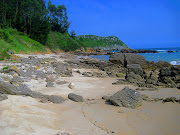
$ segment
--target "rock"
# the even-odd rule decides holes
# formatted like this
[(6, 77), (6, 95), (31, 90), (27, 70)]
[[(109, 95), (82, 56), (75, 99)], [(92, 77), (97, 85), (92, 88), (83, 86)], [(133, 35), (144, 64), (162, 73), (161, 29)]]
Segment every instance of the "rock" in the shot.
[(81, 74), (85, 77), (91, 77), (92, 75), (90, 73), (84, 72)]
[(121, 52), (124, 53), (159, 53), (157, 51), (153, 50), (136, 50), (128, 48), (124, 48), (126, 49), (122, 49)]
[(61, 96), (57, 96), (51, 95), (52, 96), (42, 94), (38, 92), (34, 91), (31, 91), (31, 90), (27, 88), (28, 87), (24, 85), (20, 85), (17, 87), (9, 83), (4, 82), (0, 82), (0, 94), (4, 94), (17, 95), (22, 95), (29, 96), (33, 98), (40, 99), (44, 99), (42, 98), (49, 99), (47, 100), (57, 104), (64, 102), (64, 98), (60, 97)]
[(29, 59), (31, 58), (21, 58), (21, 63), (24, 64), (29, 64), (35, 66), (40, 65), (42, 60), (43, 59), (37, 58), (33, 57), (35, 58)]
[(175, 97), (169, 97), (164, 99), (163, 98), (163, 103), (167, 102), (171, 102), (176, 103), (176, 102), (180, 103), (180, 99), (178, 99)]
[(48, 97), (48, 101), (53, 102), (51, 103), (59, 104), (64, 102), (65, 101), (63, 97), (58, 96), (54, 95), (52, 95)]
[(64, 132), (59, 132), (55, 135), (72, 135), (70, 133)]
[(13, 78), (13, 76), (12, 75), (8, 75), (3, 73), (1, 74), (0, 72), (0, 76), (4, 81), (8, 81), (8, 82), (12, 80)]
[(110, 56), (109, 61), (116, 64), (120, 64), (124, 66), (125, 65), (124, 60), (125, 62), (125, 57), (123, 53), (116, 53), (111, 55)]
[(163, 99), (157, 98), (149, 98), (147, 95), (143, 94), (141, 96), (142, 100), (149, 102), (157, 102), (161, 100)]
[(55, 84), (54, 83), (49, 81), (48, 83), (47, 81), (46, 87), (54, 87)]
[(158, 91), (158, 89), (157, 88), (153, 88), (141, 87), (142, 88), (138, 88), (135, 90), (142, 91)]
[(73, 93), (70, 93), (68, 96), (69, 99), (74, 101), (77, 102), (83, 102), (84, 100), (82, 96), (77, 95)]
[(147, 62), (144, 57), (144, 56), (139, 55), (131, 53), (117, 53), (110, 55), (110, 57), (109, 61), (116, 64), (120, 64), (124, 66), (125, 67), (127, 67), (127, 65), (134, 64), (138, 64), (142, 66), (146, 65), (147, 63)]
[(111, 101), (110, 100), (110, 97), (108, 96), (103, 96), (102, 99), (103, 99), (107, 102)]
[(0, 101), (8, 99), (9, 98), (5, 95), (0, 94)]
[(48, 102), (48, 99), (47, 98), (43, 98), (38, 102), (44, 103)]
[(129, 73), (127, 73), (126, 77), (125, 77), (128, 82), (133, 83), (141, 82), (141, 83), (146, 81), (139, 75), (132, 72)]
[(57, 81), (56, 84), (61, 85), (69, 83), (66, 81)]
[(127, 65), (127, 68), (129, 73), (132, 72), (141, 76), (142, 78), (143, 76), (143, 70), (139, 64), (130, 64), (132, 65)]
[(118, 92), (111, 96), (110, 97), (110, 101), (113, 105), (123, 107), (131, 108), (133, 109), (141, 105), (142, 105), (142, 101), (140, 93), (136, 90), (132, 90), (127, 87), (124, 88), (124, 89)]
[(19, 76), (15, 76), (9, 81), (13, 84), (18, 84), (24, 82), (24, 80)]
[(117, 72), (116, 77), (119, 77), (122, 78), (126, 76), (122, 73), (118, 73)]
[(98, 77), (102, 78), (107, 76), (108, 75), (104, 72), (93, 72), (92, 76), (97, 77)]
[(0, 76), (0, 81), (5, 81), (1, 78)]
[(111, 84), (113, 85), (119, 85), (124, 84), (128, 84), (128, 82), (124, 80), (121, 79), (113, 83)]
[(50, 76), (46, 76), (46, 82), (55, 82), (55, 76), (51, 75)]
[(80, 70), (75, 71), (80, 74), (81, 74)]
[(68, 69), (64, 71), (64, 75), (67, 77), (72, 77), (73, 76), (72, 73), (72, 69)]
[(67, 86), (71, 89), (75, 89), (75, 84), (71, 83)]

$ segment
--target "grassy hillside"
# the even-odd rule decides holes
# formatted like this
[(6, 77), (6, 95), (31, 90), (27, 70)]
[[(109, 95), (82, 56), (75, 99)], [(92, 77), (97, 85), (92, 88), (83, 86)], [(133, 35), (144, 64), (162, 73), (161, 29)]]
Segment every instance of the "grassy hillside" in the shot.
[(17, 31), (17, 30), (9, 28), (4, 28), (6, 29), (0, 29), (0, 57), (2, 57), (7, 54), (5, 53), (9, 51), (11, 52), (20, 53), (26, 53), (38, 51), (38, 52), (42, 52), (46, 51), (45, 46), (44, 46), (38, 42), (33, 40), (28, 37), (29, 36), (22, 35), (22, 33), (18, 32)]
[(101, 47), (112, 46), (116, 45), (117, 46), (128, 47), (127, 45), (118, 38), (116, 36), (112, 36), (104, 37), (92, 35), (82, 35), (78, 36), (75, 38), (81, 41), (88, 47)]
[(48, 35), (48, 39), (47, 46), (54, 50), (59, 49), (66, 51), (75, 51), (75, 50), (80, 48), (82, 47), (86, 47), (83, 43), (78, 40), (76, 40), (71, 37), (70, 36), (68, 33), (63, 34), (58, 32), (50, 32), (49, 37)]
[(59, 49), (65, 51), (74, 51), (81, 48), (81, 47), (85, 48), (89, 48), (107, 46), (111, 46), (115, 45), (118, 46), (127, 47), (127, 45), (125, 44), (115, 36), (103, 37), (91, 35), (85, 35), (77, 36), (75, 39), (71, 37), (68, 33), (63, 34), (58, 32), (50, 32), (49, 36), (48, 34), (48, 39), (45, 45), (43, 45), (40, 43), (34, 40), (33, 40), (27, 36), (22, 34), (22, 33), (17, 31), (17, 30), (10, 28), (6, 28), (4, 29), (0, 29), (0, 58), (7, 57), (8, 57), (7, 51), (8, 52), (20, 53), (39, 52), (46, 52), (47, 47), (48, 48), (52, 50), (57, 50)]

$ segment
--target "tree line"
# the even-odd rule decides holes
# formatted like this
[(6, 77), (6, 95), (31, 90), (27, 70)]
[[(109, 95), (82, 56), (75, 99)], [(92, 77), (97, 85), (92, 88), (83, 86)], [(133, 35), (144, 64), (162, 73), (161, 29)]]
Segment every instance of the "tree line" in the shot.
[(16, 29), (24, 34), (30, 35), (29, 36), (29, 37), (44, 44), (46, 43), (48, 36), (48, 35), (50, 31), (54, 31), (62, 33), (67, 33), (69, 28), (70, 22), (68, 22), (67, 10), (65, 6), (64, 5), (60, 5), (56, 6), (50, 1), (52, 0), (48, 0), (47, 6), (46, 7), (46, 2), (43, 0), (0, 0), (0, 27), (2, 28), (7, 27), (11, 27)]

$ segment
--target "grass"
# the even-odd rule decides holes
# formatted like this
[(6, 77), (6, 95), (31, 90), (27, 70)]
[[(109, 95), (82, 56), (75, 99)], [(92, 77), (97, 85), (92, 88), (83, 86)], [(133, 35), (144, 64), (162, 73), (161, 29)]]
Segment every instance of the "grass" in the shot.
[(68, 33), (63, 34), (58, 32), (52, 32), (48, 35), (48, 39), (46, 44), (44, 45), (34, 40), (33, 40), (26, 35), (23, 35), (23, 33), (11, 28), (6, 27), (8, 28), (1, 29), (0, 27), (0, 61), (5, 59), (9, 59), (12, 55), (9, 54), (12, 53), (21, 53), (25, 54), (32, 53), (40, 53), (59, 52), (60, 50), (67, 51), (74, 51), (78, 49), (83, 48), (86, 50), (87, 48), (91, 48), (99, 46), (105, 46), (118, 45), (126, 47), (128, 46), (125, 44), (115, 36), (103, 37), (91, 35), (85, 35), (77, 36), (75, 39), (71, 37)]
[(9, 69), (9, 67), (3, 67), (1, 70)]
[(46, 51), (46, 47), (41, 44), (38, 42), (29, 38), (28, 36), (24, 35), (16, 30), (11, 28), (6, 28), (4, 29), (0, 29), (0, 59), (6, 58), (7, 60), (9, 57), (9, 53), (29, 53), (35, 51), (43, 52)]
[(71, 37), (70, 36), (68, 33), (63, 34), (58, 32), (50, 32), (49, 37), (48, 35), (48, 39), (47, 46), (51, 48), (49, 49), (55, 50), (60, 49), (64, 51), (76, 51), (74, 50), (78, 49), (82, 47), (85, 47), (84, 44), (83, 44), (79, 41), (74, 39)]

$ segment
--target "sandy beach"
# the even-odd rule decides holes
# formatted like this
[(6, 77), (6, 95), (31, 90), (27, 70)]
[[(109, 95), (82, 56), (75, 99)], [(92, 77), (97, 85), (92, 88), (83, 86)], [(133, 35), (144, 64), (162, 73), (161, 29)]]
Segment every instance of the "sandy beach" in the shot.
[[(36, 91), (48, 95), (55, 95), (65, 97), (65, 102), (58, 104), (54, 104), (49, 102), (45, 103), (41, 103), (39, 99), (35, 99), (27, 96), (13, 95), (8, 95), (8, 99), (0, 102), (0, 135), (55, 135), (59, 132), (65, 132), (74, 135), (178, 135), (180, 132), (179, 124), (180, 126), (180, 104), (176, 103), (162, 103), (162, 101), (152, 102), (143, 101), (143, 105), (135, 109), (114, 106), (102, 100), (102, 97), (106, 95), (110, 96), (127, 86), (132, 89), (136, 89), (138, 87), (131, 85), (112, 85), (112, 83), (117, 81), (120, 78), (112, 77), (99, 78), (95, 77), (85, 77), (77, 73), (77, 70), (81, 72), (88, 71), (96, 71), (99, 69), (77, 69), (72, 69), (73, 77), (60, 77), (59, 81), (67, 81), (68, 83), (61, 85), (57, 85), (54, 87), (46, 87), (46, 83), (44, 81), (31, 79), (31, 81), (24, 83), (30, 87), (32, 91)], [(159, 88), (158, 91), (140, 91), (141, 94), (145, 94), (152, 98), (160, 98), (175, 97), (180, 98), (180, 91), (175, 88)], [(68, 93), (74, 93), (80, 95), (84, 98), (85, 102), (80, 103), (78, 102), (74, 102), (68, 99)], [(58, 57), (61, 55), (49, 55), (61, 62), (67, 59)], [(68, 87), (69, 83), (73, 83), (76, 88), (72, 89)], [(45, 55), (39, 55), (36, 57), (50, 57)]]

